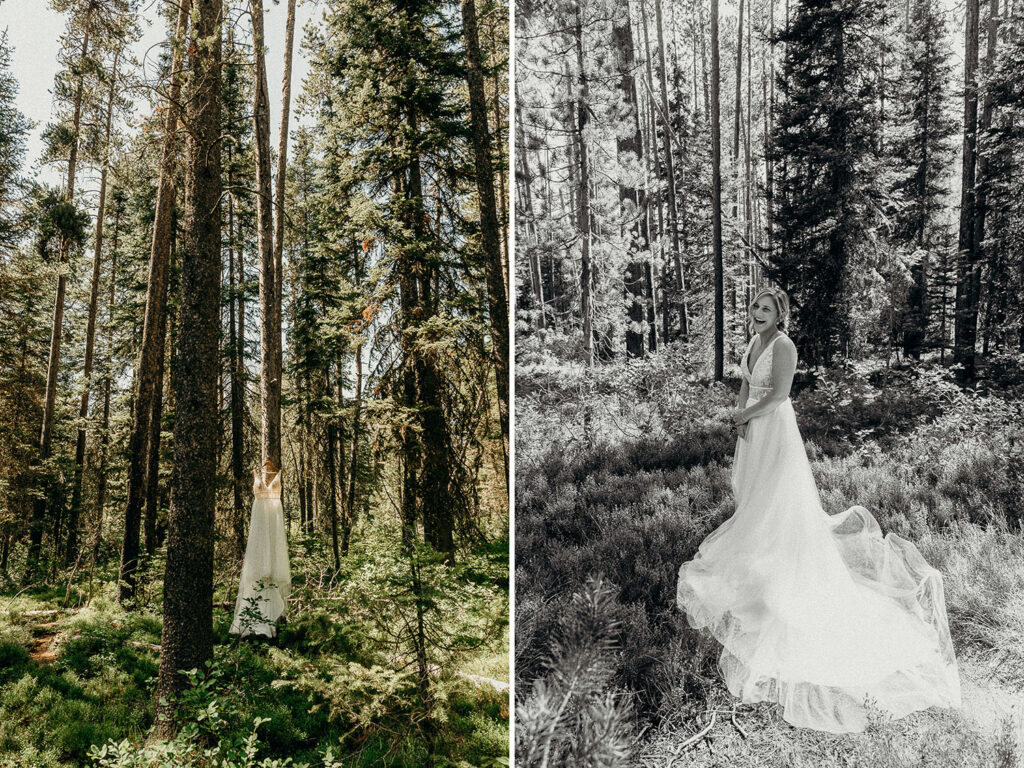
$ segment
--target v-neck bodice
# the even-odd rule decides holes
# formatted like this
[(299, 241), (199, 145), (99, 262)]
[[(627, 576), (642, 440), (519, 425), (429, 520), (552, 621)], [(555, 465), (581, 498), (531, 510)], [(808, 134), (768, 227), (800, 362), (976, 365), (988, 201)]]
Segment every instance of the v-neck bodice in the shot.
[(279, 470), (268, 484), (265, 480), (265, 474), (261, 471), (254, 471), (254, 484), (253, 488), (255, 498), (280, 499), (281, 495), (280, 479), (281, 473)]
[(756, 334), (751, 340), (741, 361), (741, 372), (751, 388), (750, 399), (754, 401), (758, 400), (770, 391), (772, 386), (772, 365), (774, 344), (782, 334), (781, 332), (775, 335), (765, 348), (761, 352), (751, 368), (750, 363), (750, 357), (755, 341), (759, 338)]

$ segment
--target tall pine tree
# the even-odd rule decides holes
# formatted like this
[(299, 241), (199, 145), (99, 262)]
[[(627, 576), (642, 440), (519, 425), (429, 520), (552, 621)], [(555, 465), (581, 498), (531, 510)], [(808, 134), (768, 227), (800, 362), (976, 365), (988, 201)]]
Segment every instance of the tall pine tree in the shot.
[(885, 4), (877, 0), (801, 0), (779, 41), (787, 46), (778, 86), (782, 96), (772, 141), (773, 159), (782, 170), (773, 204), (773, 222), (776, 244), (768, 274), (790, 293), (793, 302), (794, 334), (802, 356), (812, 364), (829, 364), (847, 337), (846, 272), (870, 227), (869, 201), (876, 197), (875, 179), (865, 170), (876, 149), (879, 126), (877, 83), (871, 71), (875, 44), (870, 33), (881, 27)]

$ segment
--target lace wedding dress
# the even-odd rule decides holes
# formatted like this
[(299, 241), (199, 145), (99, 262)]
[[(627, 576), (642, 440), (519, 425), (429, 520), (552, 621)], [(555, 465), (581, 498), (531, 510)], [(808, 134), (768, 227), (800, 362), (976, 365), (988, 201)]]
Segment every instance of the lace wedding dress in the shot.
[[(281, 497), (280, 471), (267, 483), (261, 472), (257, 471), (254, 478), (254, 496), (249, 531), (233, 621), (229, 631), (244, 637), (252, 633), (273, 638), (276, 634), (274, 623), (286, 610), (290, 584), (290, 571)], [(258, 612), (258, 616), (243, 615), (251, 607)]]
[[(771, 412), (749, 420), (745, 439), (738, 440), (732, 475), (736, 507), (734, 515), (706, 538), (694, 559), (680, 566), (676, 601), (694, 628), (707, 628), (723, 646), (719, 665), (730, 693), (748, 703), (766, 701), (781, 704), (784, 719), (793, 725), (837, 733), (862, 731), (867, 723), (866, 700), (897, 718), (929, 706), (954, 707), (961, 705), (958, 668), (948, 629), (942, 578), (911, 543), (889, 532), (884, 538), (874, 517), (860, 505), (830, 517), (823, 509), (789, 398)], [(740, 364), (749, 386), (748, 406), (770, 394), (775, 336), (750, 370), (751, 342)]]

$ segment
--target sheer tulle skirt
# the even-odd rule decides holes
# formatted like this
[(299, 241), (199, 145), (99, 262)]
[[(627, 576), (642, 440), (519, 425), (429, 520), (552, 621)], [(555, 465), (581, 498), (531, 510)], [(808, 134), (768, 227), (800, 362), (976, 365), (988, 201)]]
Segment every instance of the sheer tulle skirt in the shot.
[[(286, 611), (290, 585), (290, 572), (281, 500), (256, 497), (253, 504), (249, 532), (234, 617), (230, 632), (238, 635), (259, 634), (272, 638), (277, 633), (273, 623)], [(260, 616), (242, 616), (250, 606), (258, 610)]]
[(767, 701), (782, 704), (784, 718), (794, 725), (838, 733), (864, 730), (867, 718), (866, 700), (897, 717), (932, 706), (960, 706), (960, 689), (957, 665), (948, 629), (941, 574), (927, 564), (913, 544), (891, 533), (884, 537), (871, 513), (858, 505), (830, 518), (823, 510), (791, 404), (788, 399), (773, 412), (749, 421), (746, 439), (739, 439), (732, 476), (737, 512), (702, 543), (696, 558), (680, 567), (676, 601), (694, 628), (707, 628), (724, 646), (719, 664), (730, 693), (749, 703)]

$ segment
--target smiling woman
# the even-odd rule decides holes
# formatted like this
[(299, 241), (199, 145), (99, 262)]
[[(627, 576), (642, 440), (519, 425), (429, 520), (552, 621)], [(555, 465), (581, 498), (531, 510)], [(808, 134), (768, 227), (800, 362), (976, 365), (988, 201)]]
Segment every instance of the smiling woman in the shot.
[(868, 722), (867, 699), (883, 712), (899, 718), (919, 709), (960, 706), (960, 681), (946, 616), (942, 575), (928, 565), (912, 543), (892, 534), (883, 538), (877, 521), (860, 505), (830, 517), (823, 511), (789, 396), (796, 361), (795, 346), (779, 327), (789, 306), (786, 294), (775, 287), (761, 292), (751, 305), (750, 320), (756, 331), (741, 362), (743, 381), (735, 422), (741, 429), (731, 476), (737, 511), (702, 542), (695, 558), (680, 567), (676, 601), (693, 628), (708, 629), (723, 646), (720, 667), (730, 693), (748, 704), (764, 701), (781, 704), (784, 719), (794, 725), (838, 733), (864, 730)]

